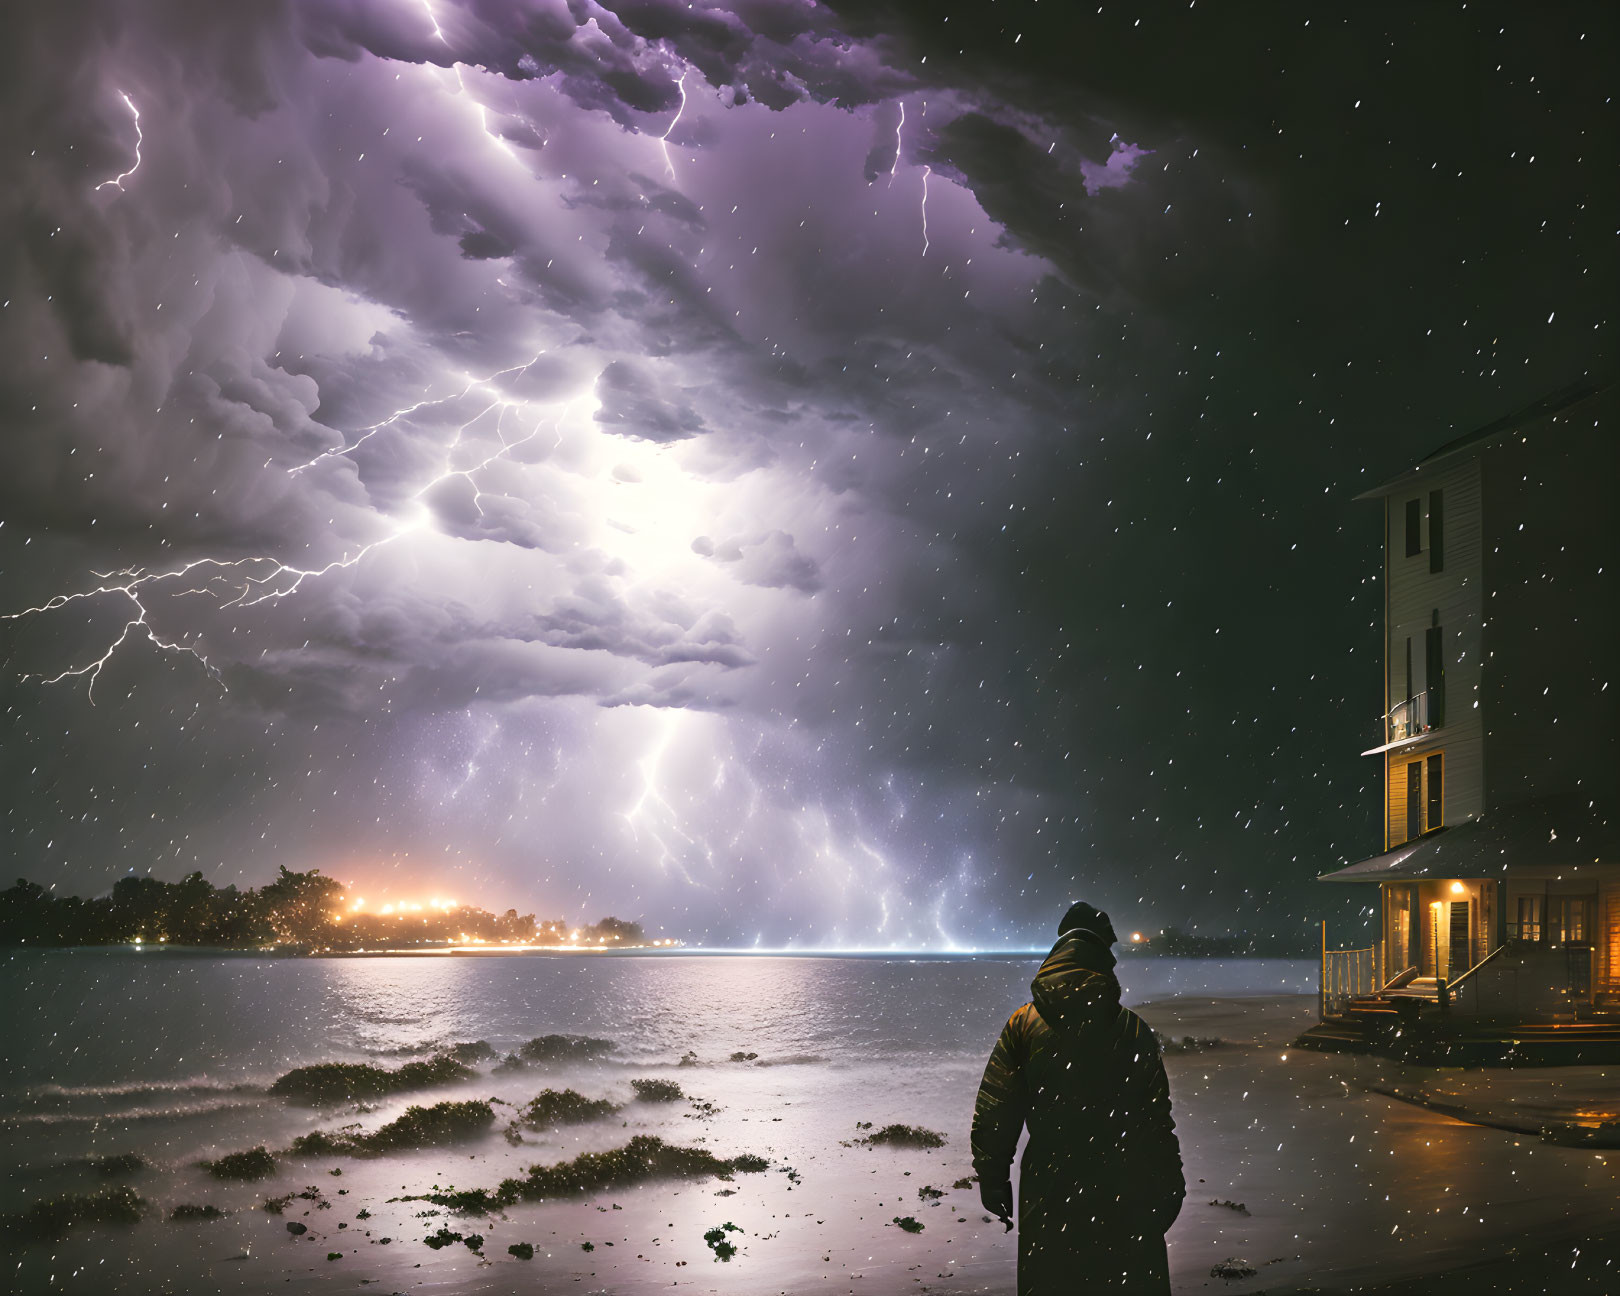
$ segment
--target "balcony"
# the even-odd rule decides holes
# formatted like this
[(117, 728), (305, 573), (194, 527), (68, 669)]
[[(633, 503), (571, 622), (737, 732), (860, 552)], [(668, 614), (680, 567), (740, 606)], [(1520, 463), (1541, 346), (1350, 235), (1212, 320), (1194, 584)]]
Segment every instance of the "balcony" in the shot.
[(1404, 700), (1391, 709), (1386, 718), (1384, 742), (1394, 743), (1417, 737), (1430, 731), (1430, 697), (1427, 690), (1411, 698)]
[(1435, 698), (1431, 708), (1431, 692), (1426, 690), (1398, 703), (1381, 719), (1377, 735), (1377, 745), (1362, 754), (1371, 755), (1420, 737), (1438, 727), (1441, 717), (1439, 699)]

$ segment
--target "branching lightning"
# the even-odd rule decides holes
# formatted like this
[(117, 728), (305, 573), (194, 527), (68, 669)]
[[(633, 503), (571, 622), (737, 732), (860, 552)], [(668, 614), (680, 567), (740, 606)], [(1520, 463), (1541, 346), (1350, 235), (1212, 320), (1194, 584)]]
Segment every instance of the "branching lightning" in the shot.
[(133, 176), (138, 170), (141, 164), (141, 148), (143, 141), (143, 134), (140, 122), (140, 112), (127, 93), (119, 91), (119, 95), (132, 114), (136, 134), (134, 162), (128, 170), (113, 178), (95, 185), (95, 192), (109, 186), (123, 190), (125, 180)]
[[(300, 567), (263, 554), (234, 559), (203, 557), (167, 569), (153, 570), (137, 567), (94, 574), (100, 583), (91, 589), (55, 595), (39, 605), (0, 615), (0, 620), (19, 620), (52, 612), (70, 605), (114, 598), (128, 601), (133, 613), (97, 658), (82, 666), (69, 667), (52, 675), (24, 675), (49, 685), (73, 678), (87, 678), (91, 702), (96, 679), (121, 646), (142, 636), (160, 650), (194, 657), (224, 690), (226, 686), (221, 672), (198, 645), (162, 636), (152, 624), (150, 599), (157, 594), (167, 597), (206, 596), (214, 599), (220, 611), (249, 608), (290, 597), (309, 580), (355, 566), (370, 553), (420, 528), (423, 518), (398, 522), (390, 532), (322, 566)], [(411, 497), (418, 501), (435, 486), (453, 477), (464, 477), (474, 489), (474, 504), (483, 515), (477, 474), (541, 434), (548, 421), (542, 414), (524, 433), (509, 440), (504, 431), (505, 417), (513, 410), (526, 407), (526, 403), (495, 397), (456, 430), (441, 471)], [(356, 442), (325, 453), (288, 471), (296, 474), (333, 455), (349, 453), (366, 439), (422, 408), (455, 400), (501, 376), (524, 372), (540, 356), (474, 380), (452, 396), (419, 402), (398, 411), (371, 428)], [(470, 427), (498, 408), (496, 433), (501, 445), (478, 462), (462, 469), (454, 466), (454, 453)], [(551, 423), (561, 444), (563, 422), (578, 400), (563, 405)]]
[(460, 399), (504, 377), (523, 373), (533, 366), (546, 352), (541, 352), (521, 364), (502, 369), (483, 377), (471, 377), (464, 374), (467, 384), (460, 390), (444, 397), (428, 397), (393, 412), (378, 422), (358, 430), (359, 434), (354, 441), (324, 450), (308, 461), (287, 469), (288, 475), (297, 475), (328, 459), (348, 456), (367, 441), (410, 415), (423, 409), (452, 402)]
[(135, 568), (95, 574), (103, 583), (87, 591), (56, 595), (40, 605), (1, 615), (0, 620), (17, 620), (55, 610), (74, 603), (111, 597), (126, 599), (136, 611), (100, 656), (83, 666), (66, 668), (54, 675), (24, 675), (50, 685), (71, 678), (87, 678), (90, 701), (98, 676), (119, 648), (139, 629), (147, 640), (160, 650), (194, 657), (227, 692), (222, 674), (200, 647), (161, 636), (152, 625), (145, 596), (172, 581), (192, 580), (185, 588), (167, 590), (174, 596), (205, 594), (218, 598), (220, 608), (247, 607), (294, 593), (306, 579), (357, 563), (365, 554), (413, 528), (404, 525), (392, 533), (320, 568), (300, 569), (263, 555), (233, 560), (202, 558), (161, 572)]
[(659, 771), (665, 755), (673, 740), (683, 712), (674, 710), (665, 717), (663, 730), (647, 753), (638, 763), (642, 784), (640, 795), (624, 816), (635, 840), (640, 842), (643, 828), (656, 844), (659, 852), (658, 863), (667, 874), (673, 867), (688, 884), (696, 884), (679, 853), (666, 839), (666, 834), (678, 837), (688, 848), (697, 844), (680, 826), (678, 813), (659, 790)]

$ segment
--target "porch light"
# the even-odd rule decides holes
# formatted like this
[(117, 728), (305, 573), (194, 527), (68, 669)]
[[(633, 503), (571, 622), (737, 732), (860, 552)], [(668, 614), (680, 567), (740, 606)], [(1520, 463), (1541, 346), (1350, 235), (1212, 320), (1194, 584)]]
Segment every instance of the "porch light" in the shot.
[(1451, 885), (1451, 890), (1453, 894), (1460, 894), (1464, 893), (1466, 889), (1463, 883), (1459, 881), (1454, 881)]

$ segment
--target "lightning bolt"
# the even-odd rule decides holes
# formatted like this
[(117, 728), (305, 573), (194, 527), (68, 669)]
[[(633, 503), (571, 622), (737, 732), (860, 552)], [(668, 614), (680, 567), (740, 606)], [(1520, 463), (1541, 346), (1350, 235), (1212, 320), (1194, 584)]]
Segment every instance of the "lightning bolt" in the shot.
[[(517, 156), (508, 143), (489, 129), (487, 109), (469, 93), (459, 60), (452, 63), (451, 69), (456, 77), (459, 94), (466, 97), (477, 113), (482, 133), (503, 152), (516, 161)], [(431, 0), (422, 0), (422, 7), (431, 25), (433, 34), (440, 42), (448, 47), (448, 39), (437, 19)]]
[(113, 178), (95, 185), (95, 192), (111, 185), (123, 191), (124, 181), (133, 176), (141, 165), (141, 147), (143, 139), (139, 110), (126, 92), (118, 91), (119, 96), (128, 108), (133, 117), (136, 135), (134, 164), (128, 170)]
[(902, 135), (905, 119), (905, 104), (903, 100), (899, 102), (900, 115), (896, 130), (896, 152), (894, 160), (891, 166), (890, 181), (891, 186), (896, 173), (901, 156), (903, 144)]
[(673, 179), (677, 176), (670, 156), (668, 145), (669, 138), (684, 113), (687, 103), (687, 98), (684, 85), (688, 71), (683, 70), (677, 84), (680, 95), (680, 104), (674, 117), (660, 140), (660, 144), (669, 176)]
[(542, 351), (521, 364), (498, 370), (484, 377), (471, 377), (464, 374), (465, 384), (459, 391), (440, 397), (426, 397), (408, 406), (396, 410), (378, 422), (357, 430), (359, 434), (354, 441), (322, 451), (310, 460), (287, 469), (288, 475), (297, 475), (328, 459), (348, 456), (371, 438), (419, 410), (456, 401), (509, 375), (520, 375), (537, 363), (546, 352)]
[(641, 841), (641, 823), (657, 846), (659, 853), (658, 864), (667, 873), (673, 867), (687, 883), (696, 884), (675, 849), (660, 831), (661, 827), (690, 847), (698, 844), (680, 828), (677, 812), (659, 790), (658, 781), (659, 770), (683, 713), (675, 709), (667, 715), (662, 731), (648, 752), (638, 763), (642, 784), (640, 795), (624, 816), (636, 841)]
[[(192, 656), (228, 692), (221, 672), (199, 646), (161, 635), (152, 624), (151, 597), (212, 597), (220, 611), (250, 608), (292, 596), (309, 581), (355, 566), (370, 553), (422, 527), (426, 513), (399, 523), (388, 533), (321, 566), (299, 567), (264, 554), (232, 559), (204, 557), (158, 571), (137, 567), (93, 574), (100, 583), (87, 590), (57, 594), (41, 604), (0, 615), (0, 620), (18, 620), (47, 614), (71, 605), (112, 599), (128, 601), (133, 613), (99, 656), (83, 666), (69, 667), (53, 675), (24, 675), (49, 685), (76, 678), (87, 678), (90, 701), (100, 673), (121, 647), (142, 637), (162, 651)], [(543, 412), (523, 434), (509, 440), (504, 431), (506, 415), (527, 403), (495, 399), (457, 429), (441, 471), (412, 496), (418, 502), (431, 488), (452, 477), (464, 477), (473, 487), (480, 516), (483, 512), (477, 474), (541, 434), (547, 422)], [(454, 466), (455, 452), (469, 428), (498, 408), (496, 431), (500, 445), (475, 464), (461, 469)], [(485, 380), (472, 380), (458, 396), (501, 376), (526, 370), (536, 358), (500, 371)], [(421, 402), (398, 412), (368, 431), (368, 436), (398, 421), (410, 411), (453, 398)], [(563, 424), (570, 411), (588, 397), (580, 397), (562, 406), (552, 423), (560, 446)], [(350, 445), (330, 453), (347, 453), (355, 447)], [(327, 454), (290, 472), (312, 466)]]
[(925, 258), (930, 245), (928, 232), (927, 215), (928, 180), (931, 174), (931, 168), (925, 164), (923, 169), (921, 207), (921, 218), (923, 243), (922, 254)]
[(72, 678), (88, 678), (87, 696), (93, 704), (93, 689), (103, 668), (138, 629), (152, 645), (163, 651), (188, 655), (199, 661), (224, 691), (228, 691), (220, 671), (199, 647), (160, 635), (149, 620), (151, 612), (144, 597), (172, 581), (192, 580), (186, 588), (169, 591), (176, 596), (207, 594), (220, 600), (220, 608), (247, 607), (292, 594), (308, 579), (357, 562), (368, 552), (413, 528), (405, 525), (396, 532), (320, 568), (300, 569), (263, 555), (231, 560), (203, 558), (161, 572), (134, 568), (94, 574), (103, 583), (87, 591), (56, 595), (42, 604), (0, 616), (0, 620), (16, 620), (41, 615), (78, 602), (114, 598), (126, 599), (135, 612), (100, 655), (84, 666), (67, 668), (54, 675), (24, 675), (50, 685)]

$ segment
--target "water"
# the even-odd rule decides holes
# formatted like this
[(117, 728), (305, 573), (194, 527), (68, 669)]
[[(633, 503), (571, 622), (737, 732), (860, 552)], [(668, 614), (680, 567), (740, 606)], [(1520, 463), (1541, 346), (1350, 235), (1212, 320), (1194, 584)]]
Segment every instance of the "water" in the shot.
[[(912, 1289), (912, 1266), (928, 1268), (935, 1292), (1006, 1290), (1012, 1243), (983, 1219), (971, 1187), (936, 1203), (917, 1196), (924, 1183), (944, 1188), (972, 1173), (967, 1154), (973, 1101), (986, 1054), (1010, 1011), (1024, 1001), (1037, 958), (438, 956), (325, 959), (267, 959), (118, 950), (13, 953), (0, 986), (0, 1131), (8, 1147), (0, 1210), (15, 1210), (42, 1197), (103, 1187), (89, 1159), (135, 1151), (151, 1164), (129, 1182), (151, 1203), (150, 1219), (134, 1228), (78, 1233), (66, 1243), (26, 1249), (14, 1276), (17, 1291), (351, 1291), (359, 1275), (387, 1290), (503, 1291), (517, 1283), (626, 1294), (684, 1284), (699, 1264), (705, 1291), (803, 1291), (858, 1279), (870, 1295)], [(531, 1165), (619, 1147), (636, 1134), (770, 1159), (771, 1172), (719, 1182), (651, 1184), (581, 1200), (525, 1204), (476, 1226), (491, 1238), (484, 1254), (508, 1266), (507, 1244), (529, 1240), (542, 1250), (524, 1273), (490, 1267), (460, 1246), (432, 1252), (420, 1239), (443, 1222), (398, 1199), (436, 1184), (489, 1187)], [(256, 1145), (285, 1150), (299, 1134), (353, 1123), (372, 1130), (415, 1102), (492, 1098), (518, 1105), (544, 1087), (571, 1088), (624, 1105), (618, 1117), (524, 1136), (517, 1147), (492, 1134), (474, 1144), (360, 1159), (282, 1157), (277, 1176), (260, 1184), (220, 1183), (199, 1162)], [(366, 1105), (312, 1111), (270, 1098), (265, 1088), (290, 1067), (333, 1059), (395, 1066), (455, 1042), (485, 1040), (502, 1053), (549, 1032), (599, 1036), (617, 1047), (603, 1059), (496, 1073), (486, 1063), (473, 1081)], [(1119, 967), (1127, 1003), (1254, 997), (1255, 1004), (1315, 990), (1311, 961), (1135, 959)], [(872, 1151), (855, 1144), (858, 1122), (920, 1124), (947, 1136), (940, 1151)], [(334, 1208), (305, 1213), (309, 1234), (290, 1240), (282, 1219), (260, 1210), (264, 1198), (316, 1183)], [(729, 1219), (746, 1231), (737, 1263), (718, 1267), (701, 1240), (705, 1230)], [(634, 1102), (631, 1079), (674, 1078), (693, 1102)], [(160, 1222), (178, 1204), (215, 1204), (229, 1215), (208, 1225)], [(907, 1238), (889, 1224), (898, 1213), (924, 1218), (927, 1232)]]
[[(0, 1080), (0, 1105), (47, 1085), (63, 1090), (146, 1085), (228, 1086), (265, 1084), (292, 1066), (327, 1060), (372, 1060), (418, 1056), (455, 1041), (486, 1040), (503, 1052), (538, 1034), (573, 1033), (609, 1037), (627, 1062), (674, 1062), (690, 1049), (709, 1059), (749, 1050), (772, 1062), (803, 1061), (843, 1067), (919, 1057), (983, 1056), (1010, 1010), (1025, 1000), (1036, 958), (608, 957), (522, 955), (268, 960), (120, 949), (15, 953), (5, 965), (0, 1027), (7, 1044)], [(1127, 959), (1118, 968), (1127, 1005), (1187, 993), (1225, 997), (1315, 991), (1315, 964), (1307, 960)]]

